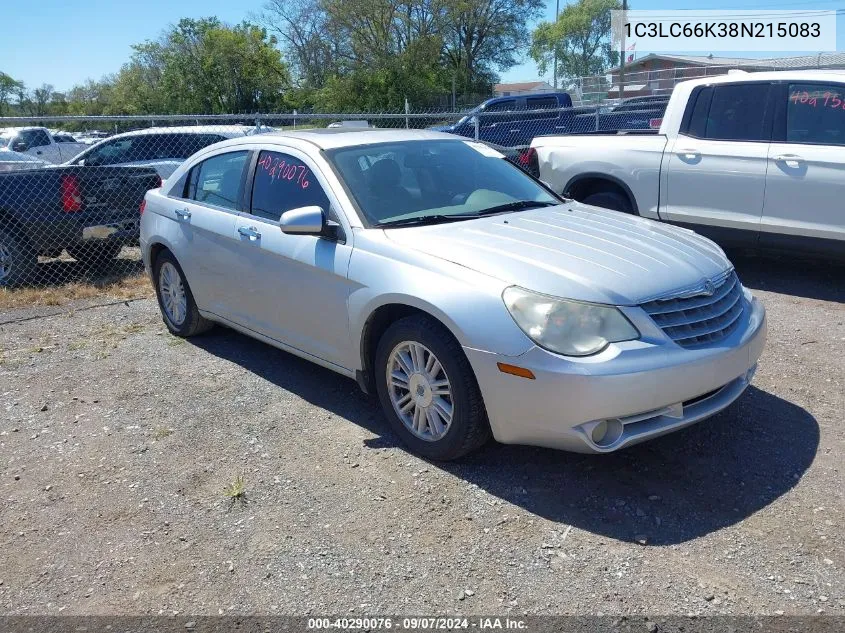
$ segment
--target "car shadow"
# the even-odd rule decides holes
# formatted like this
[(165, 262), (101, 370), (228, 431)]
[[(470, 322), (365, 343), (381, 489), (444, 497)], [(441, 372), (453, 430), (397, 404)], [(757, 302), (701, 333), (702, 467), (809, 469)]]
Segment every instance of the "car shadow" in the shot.
[[(504, 500), (560, 525), (563, 530), (567, 524), (598, 535), (646, 545), (666, 545), (687, 541), (737, 523), (768, 505), (794, 487), (813, 462), (820, 438), (816, 420), (803, 408), (752, 386), (733, 406), (710, 419), (685, 430), (609, 455), (591, 456), (524, 446), (506, 446), (492, 442), (480, 451), (457, 462), (432, 464)], [(371, 448), (402, 446), (382, 415), (377, 401), (361, 393), (355, 383), (330, 371), (222, 327), (191, 342), (208, 352), (237, 364), (272, 383), (378, 435), (364, 444)]]
[(752, 255), (742, 252), (727, 252), (744, 286), (754, 290), (761, 290), (828, 301), (845, 302), (845, 262), (800, 258), (788, 258), (771, 255)]

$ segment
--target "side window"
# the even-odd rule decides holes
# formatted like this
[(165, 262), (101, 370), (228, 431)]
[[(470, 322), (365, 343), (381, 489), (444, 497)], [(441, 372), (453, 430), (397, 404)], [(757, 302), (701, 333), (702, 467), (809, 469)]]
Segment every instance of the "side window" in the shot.
[(503, 111), (514, 110), (516, 106), (516, 100), (512, 99), (503, 101), (497, 102), (490, 104), (484, 108), (484, 112), (498, 112)]
[(85, 156), (78, 160), (85, 160), (85, 165), (95, 165), (99, 166), (125, 163), (131, 161), (130, 152), (134, 142), (137, 137), (127, 137), (129, 138), (116, 139), (106, 142), (98, 147), (94, 148)]
[(526, 99), (528, 111), (545, 110), (552, 110), (552, 112), (528, 112), (526, 118), (539, 119), (556, 118), (560, 113), (555, 111), (558, 107), (557, 97), (530, 97)]
[(698, 91), (697, 95), (694, 95), (694, 103), (690, 104), (692, 108), (686, 128), (686, 133), (691, 136), (698, 138), (704, 138), (707, 125), (707, 120), (713, 93), (713, 87), (707, 87)]
[(283, 153), (262, 150), (257, 161), (251, 201), (251, 214), (277, 221), (283, 212), (301, 207), (315, 205), (321, 207), (328, 215), (330, 203), (327, 196), (311, 170), (300, 160)]
[(786, 142), (793, 143), (819, 144), (845, 146), (845, 86), (833, 84), (790, 84), (786, 119)]
[(721, 85), (715, 86), (706, 123), (704, 138), (716, 140), (755, 141), (769, 140), (769, 135), (765, 127), (765, 115), (770, 85), (766, 83), (754, 83), (752, 84)]
[(50, 146), (51, 142), (50, 138), (46, 131), (35, 129), (33, 130), (25, 130), (20, 133), (20, 137), (27, 145), (29, 149), (46, 146)]
[(191, 185), (188, 197), (199, 202), (235, 210), (239, 207), (242, 178), (248, 154), (247, 150), (213, 156), (191, 168)]

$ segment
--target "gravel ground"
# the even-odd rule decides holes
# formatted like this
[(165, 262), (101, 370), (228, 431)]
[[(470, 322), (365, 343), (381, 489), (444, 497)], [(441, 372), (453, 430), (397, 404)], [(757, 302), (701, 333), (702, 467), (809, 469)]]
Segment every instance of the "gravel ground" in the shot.
[[(151, 299), (93, 307), (6, 311), (0, 315), (0, 609), (5, 614), (407, 614), (774, 614), (845, 614), (845, 518), (842, 417), (845, 394), (845, 269), (796, 262), (738, 259), (739, 275), (766, 302), (770, 339), (752, 388), (726, 412), (685, 431), (609, 456), (584, 456), (534, 448), (493, 445), (457, 464), (431, 464), (406, 453), (388, 429), (374, 401), (359, 393), (354, 382), (223, 328), (189, 342), (169, 336)], [(227, 497), (240, 478), (246, 493), (239, 500)]]

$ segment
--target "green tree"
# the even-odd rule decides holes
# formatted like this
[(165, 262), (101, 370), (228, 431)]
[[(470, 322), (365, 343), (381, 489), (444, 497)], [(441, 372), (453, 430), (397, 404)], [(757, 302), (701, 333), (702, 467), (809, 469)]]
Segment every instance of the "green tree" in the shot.
[(6, 115), (9, 111), (10, 104), (12, 96), (19, 94), (24, 88), (23, 82), (16, 80), (4, 72), (0, 71), (0, 115)]
[(232, 27), (222, 24), (215, 18), (184, 19), (163, 34), (159, 41), (148, 41), (135, 46), (131, 60), (119, 72), (111, 87), (111, 101), (107, 107), (108, 113), (118, 114), (195, 113), (235, 113), (274, 109), (283, 102), (283, 93), (290, 85), (289, 73), (273, 38), (263, 28), (246, 23)]
[(556, 51), (558, 63), (557, 77), (570, 78), (601, 74), (618, 61), (618, 53), (612, 50), (610, 39), (611, 23), (611, 10), (621, 10), (620, 0), (580, 0), (576, 3), (568, 5), (560, 14), (556, 22), (541, 22), (533, 32), (530, 55), (537, 64), (541, 74), (546, 73), (549, 66), (553, 65)]

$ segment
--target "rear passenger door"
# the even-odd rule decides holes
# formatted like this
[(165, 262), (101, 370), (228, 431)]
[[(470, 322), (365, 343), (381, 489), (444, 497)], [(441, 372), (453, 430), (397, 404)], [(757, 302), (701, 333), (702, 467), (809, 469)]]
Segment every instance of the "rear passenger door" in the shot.
[(243, 281), (238, 277), (238, 260), (241, 248), (235, 237), (235, 222), (242, 203), (246, 167), (251, 154), (247, 149), (214, 154), (192, 167), (184, 182), (181, 199), (176, 200), (166, 211), (179, 228), (173, 242), (174, 254), (184, 270), (199, 308), (231, 320), (239, 311), (237, 304), (239, 284)]
[[(845, 83), (817, 82), (782, 83), (778, 88), (774, 138), (769, 148), (765, 202), (761, 227), (760, 246), (787, 247), (814, 250), (830, 248), (845, 251), (845, 145)], [(826, 244), (824, 240), (838, 240)]]
[(723, 243), (755, 244), (757, 239), (764, 201), (769, 142), (771, 137), (773, 110), (770, 95), (773, 86), (766, 82), (721, 84), (702, 87), (691, 95), (679, 134), (663, 158), (663, 178), (659, 211), (661, 219), (684, 224), (694, 224), (696, 230)]
[[(234, 240), (239, 244), (236, 273), (238, 280), (237, 321), (250, 329), (291, 347), (339, 367), (350, 368), (347, 300), (350, 290), (347, 274), (351, 251), (351, 233), (342, 218), (336, 214), (337, 202), (320, 172), (306, 154), (287, 147), (284, 152), (263, 150), (257, 155), (247, 197), (250, 206), (237, 217)], [(337, 241), (318, 236), (283, 234), (278, 220), (284, 211), (311, 205), (319, 206), (333, 219), (341, 224), (344, 236)]]

